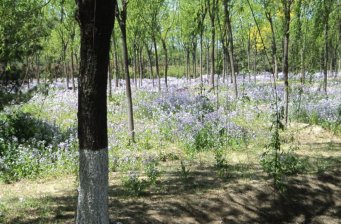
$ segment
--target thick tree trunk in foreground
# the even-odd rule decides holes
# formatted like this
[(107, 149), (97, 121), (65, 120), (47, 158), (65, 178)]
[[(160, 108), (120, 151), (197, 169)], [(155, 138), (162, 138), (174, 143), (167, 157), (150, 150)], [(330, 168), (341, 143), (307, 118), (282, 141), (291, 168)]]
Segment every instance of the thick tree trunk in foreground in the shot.
[(85, 223), (109, 224), (108, 205), (108, 147), (107, 124), (107, 100), (106, 96), (107, 84), (107, 76), (109, 59), (110, 39), (113, 27), (114, 17), (114, 1), (110, 0), (104, 0), (99, 3), (94, 0), (77, 0), (78, 12), (78, 20), (80, 25), (81, 35), (81, 54), (80, 71), (78, 93), (78, 127), (79, 149), (79, 178), (80, 182), (79, 187), (76, 223), (80, 224)]

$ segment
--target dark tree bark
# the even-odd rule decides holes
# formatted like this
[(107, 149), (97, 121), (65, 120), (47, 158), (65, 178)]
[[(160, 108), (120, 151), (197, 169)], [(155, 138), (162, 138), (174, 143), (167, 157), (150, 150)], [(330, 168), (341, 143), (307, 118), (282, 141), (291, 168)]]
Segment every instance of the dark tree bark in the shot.
[(79, 149), (79, 179), (80, 183), (79, 187), (76, 223), (98, 223), (109, 224), (108, 205), (108, 146), (107, 123), (107, 76), (109, 59), (110, 41), (114, 20), (114, 13), (115, 5), (113, 0), (104, 0), (99, 3), (94, 0), (75, 0), (78, 7), (77, 18), (79, 22), (81, 33), (81, 56), (78, 95), (78, 127)]

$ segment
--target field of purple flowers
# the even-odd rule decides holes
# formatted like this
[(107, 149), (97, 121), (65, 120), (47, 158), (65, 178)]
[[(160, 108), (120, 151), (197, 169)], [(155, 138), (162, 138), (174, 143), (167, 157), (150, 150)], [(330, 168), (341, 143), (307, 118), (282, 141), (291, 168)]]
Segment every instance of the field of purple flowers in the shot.
[[(234, 98), (232, 84), (221, 79), (217, 80), (218, 85), (216, 89), (211, 89), (205, 76), (203, 82), (199, 79), (192, 80), (169, 78), (167, 91), (162, 82), (162, 91), (150, 80), (144, 79), (139, 89), (132, 85), (136, 135), (136, 143), (130, 143), (128, 135), (128, 120), (124, 81), (120, 81), (120, 87), (113, 87), (113, 93), (108, 99), (108, 115), (110, 166), (110, 171), (120, 180), (118, 184), (123, 188), (120, 194), (138, 196), (154, 190), (163, 192), (169, 190), (163, 188), (161, 184), (169, 179), (169, 175), (174, 172), (187, 184), (192, 181), (199, 167), (213, 168), (217, 178), (231, 178), (235, 175), (253, 179), (255, 175), (247, 168), (251, 165), (262, 166), (263, 170), (271, 174), (271, 164), (264, 156), (272, 142), (275, 109), (275, 96), (278, 96), (278, 112), (281, 113), (284, 92), (282, 83), (278, 80), (276, 91), (273, 87), (270, 74), (264, 73), (250, 79), (239, 77), (239, 98)], [(7, 106), (0, 113), (0, 180), (6, 182), (17, 181), (21, 179), (76, 174), (78, 157), (77, 140), (77, 93), (72, 90), (66, 90), (64, 82), (57, 82), (41, 88), (28, 102)], [(305, 85), (301, 85), (295, 75), (291, 77), (289, 116), (290, 126), (297, 124), (318, 125), (336, 135), (341, 134), (341, 80), (336, 78), (328, 80), (328, 93), (321, 91), (320, 74), (313, 74)], [(284, 146), (282, 154), (283, 170), (289, 174), (325, 170), (333, 164), (321, 163), (313, 163), (317, 160), (299, 159), (296, 155), (300, 147), (290, 129), (280, 132), (280, 140)]]
[[(137, 138), (137, 143), (129, 145), (124, 82), (120, 81), (120, 87), (114, 88), (113, 95), (108, 99), (109, 143), (112, 160), (112, 166), (117, 166), (120, 160), (126, 161), (131, 154), (142, 152), (148, 156), (149, 152), (160, 154), (171, 146), (177, 148), (178, 152), (191, 155), (205, 151), (215, 152), (220, 150), (247, 149), (250, 144), (261, 141), (266, 145), (271, 137), (272, 116), (275, 111), (274, 104), (275, 96), (270, 74), (264, 73), (249, 82), (240, 76), (238, 82), (242, 83), (239, 88), (240, 96), (237, 100), (233, 98), (232, 85), (220, 79), (217, 90), (210, 90), (207, 77), (204, 77), (204, 84), (198, 79), (189, 80), (169, 78), (169, 88), (158, 93), (158, 87), (153, 84), (152, 80), (143, 79), (141, 88), (133, 88), (134, 109)], [(64, 89), (64, 83), (60, 82), (49, 85), (46, 90), (36, 94), (26, 103), (6, 107), (1, 114), (2, 126), (0, 140), (1, 147), (0, 172), (5, 175), (9, 171), (11, 175), (19, 179), (28, 176), (33, 176), (43, 171), (52, 171), (65, 164), (74, 164), (77, 159), (76, 119), (77, 105), (77, 95), (74, 91)], [(341, 113), (341, 92), (340, 79), (330, 79), (328, 87), (328, 93), (321, 92), (321, 83), (317, 82), (320, 74), (311, 75), (311, 82), (303, 86), (293, 80), (290, 99), (290, 121), (296, 121), (320, 125), (336, 133), (340, 133)], [(283, 87), (279, 80), (276, 89), (280, 108), (283, 101)], [(18, 136), (20, 126), (29, 125), (32, 133), (22, 137)], [(72, 171), (77, 169), (74, 167), (66, 170)], [(33, 169), (36, 165), (41, 167)]]

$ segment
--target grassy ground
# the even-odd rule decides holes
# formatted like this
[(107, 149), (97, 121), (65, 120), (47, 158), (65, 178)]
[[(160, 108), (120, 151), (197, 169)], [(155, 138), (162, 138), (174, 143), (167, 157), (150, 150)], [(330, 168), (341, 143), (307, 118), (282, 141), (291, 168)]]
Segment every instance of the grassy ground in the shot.
[[(201, 153), (187, 160), (185, 165), (181, 167), (180, 152), (176, 147), (169, 148), (166, 154), (180, 156), (165, 156), (160, 165), (162, 174), (155, 185), (149, 188), (140, 196), (128, 196), (121, 182), (120, 173), (116, 172), (110, 172), (110, 217), (113, 223), (280, 223), (340, 223), (341, 217), (341, 179), (340, 174), (341, 166), (341, 138), (320, 127), (295, 122), (283, 135), (284, 141), (289, 142), (283, 146), (297, 145), (296, 153), (307, 162), (307, 171), (298, 175), (289, 177), (285, 180), (287, 184), (286, 191), (280, 194), (275, 192), (270, 178), (262, 170), (259, 164), (259, 150), (254, 150), (256, 143), (249, 145), (247, 150), (234, 150), (226, 156), (227, 164), (223, 169), (217, 169), (214, 165), (214, 155), (210, 152)], [(0, 223), (74, 223), (74, 218), (77, 198), (76, 185), (76, 176), (63, 176), (40, 180), (24, 180), (10, 184), (0, 184)]]

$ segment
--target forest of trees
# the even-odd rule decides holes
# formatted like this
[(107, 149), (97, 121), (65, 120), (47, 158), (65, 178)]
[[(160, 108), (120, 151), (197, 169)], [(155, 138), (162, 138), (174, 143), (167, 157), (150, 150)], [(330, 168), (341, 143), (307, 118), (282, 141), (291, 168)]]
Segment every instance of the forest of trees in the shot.
[[(228, 166), (221, 149), (226, 146), (233, 147), (242, 145), (240, 141), (248, 147), (248, 138), (254, 138), (244, 126), (219, 123), (226, 112), (226, 120), (231, 119), (241, 107), (238, 101), (258, 108), (260, 100), (246, 92), (249, 85), (257, 85), (258, 79), (262, 77), (255, 89), (271, 96), (264, 106), (275, 105), (273, 110), (267, 109), (267, 121), (261, 120), (263, 125), (271, 123), (270, 142), (266, 147), (273, 149), (272, 163), (262, 158), (260, 163), (273, 178), (276, 190), (282, 191), (282, 175), (288, 168), (281, 165), (282, 149), (281, 131), (285, 132), (296, 115), (308, 117), (316, 125), (319, 111), (309, 117), (306, 111), (302, 112), (305, 87), (317, 85), (317, 91), (327, 95), (330, 87), (334, 91), (338, 83), (341, 67), (341, 2), (337, 0), (122, 0), (23, 0), (19, 1), (2, 0), (0, 4), (0, 67), (1, 101), (5, 93), (26, 94), (23, 86), (44, 86), (47, 98), (52, 84), (59, 85), (74, 94), (77, 90), (77, 126), (77, 143), (79, 167), (78, 175), (79, 181), (76, 223), (109, 223), (109, 175), (112, 168), (110, 153), (111, 148), (120, 147), (110, 141), (115, 124), (112, 106), (122, 105), (116, 91), (124, 87), (126, 130), (124, 139), (127, 148), (141, 144), (143, 133), (139, 128), (142, 120), (152, 116), (151, 123), (156, 119), (153, 112), (145, 112), (143, 91), (144, 85), (152, 84), (149, 88), (156, 88), (161, 101), (173, 94), (183, 93), (191, 88), (191, 94), (198, 94), (197, 98), (182, 99), (180, 94), (177, 100), (159, 103), (159, 109), (167, 111), (168, 115), (157, 115), (161, 125), (166, 126), (178, 119), (185, 119), (179, 123), (187, 128), (170, 129), (187, 131), (197, 126), (185, 120), (186, 116), (180, 113), (184, 104), (192, 102), (198, 108), (184, 109), (186, 113), (199, 113), (194, 118), (204, 127), (190, 137), (179, 137), (182, 147), (197, 152), (205, 148), (220, 149), (213, 152), (217, 167), (224, 173)], [(11, 154), (9, 148), (14, 146), (4, 139), (17, 133), (15, 144), (24, 144), (25, 132), (13, 124), (13, 130), (0, 129), (0, 156), (8, 158), (7, 163), (13, 162), (20, 153)], [(337, 111), (322, 123), (339, 134), (341, 106), (337, 105)], [(156, 185), (156, 174), (150, 171), (157, 163), (147, 165), (146, 174), (152, 184)], [(136, 185), (127, 185), (137, 191), (141, 191), (147, 184), (135, 177)], [(174, 143), (169, 130), (160, 128), (160, 133), (166, 141)], [(186, 84), (174, 91), (174, 77)], [(181, 173), (186, 179), (189, 172), (181, 159)], [(6, 122), (14, 118), (4, 110), (5, 115), (0, 116)], [(214, 122), (206, 124), (205, 118), (218, 117)], [(290, 163), (300, 164), (290, 153)], [(143, 147), (148, 148), (149, 140), (144, 137)], [(42, 138), (42, 145), (47, 146), (48, 140)], [(64, 123), (57, 119), (53, 121), (53, 129), (58, 122)], [(8, 102), (2, 101), (1, 111), (12, 98)], [(150, 93), (149, 101), (157, 97)], [(7, 171), (0, 165), (0, 173)], [(262, 116), (260, 112), (252, 122)], [(269, 120), (273, 112), (276, 119)], [(65, 133), (73, 132), (71, 127)], [(42, 104), (38, 117), (43, 110)], [(314, 75), (319, 73), (318, 80)], [(10, 172), (11, 177), (17, 176)]]
[[(159, 85), (161, 78), (167, 83), (167, 76), (188, 77), (199, 77), (205, 74), (218, 74), (234, 81), (232, 74), (247, 76), (262, 71), (281, 72), (288, 56), (288, 71), (295, 74), (302, 74), (301, 81), (306, 82), (306, 74), (316, 71), (335, 72), (340, 68), (340, 4), (337, 0), (257, 1), (238, 0), (214, 1), (205, 0), (185, 1), (169, 1), (165, 0), (147, 1), (132, 0), (128, 1), (117, 1), (115, 28), (111, 38), (110, 65), (109, 79), (123, 79), (127, 70), (125, 65), (127, 63), (134, 87), (140, 85), (139, 78), (152, 78), (156, 80), (155, 85)], [(67, 87), (74, 87), (74, 78), (78, 76), (80, 53), (80, 41), (79, 28), (75, 19), (76, 7), (75, 1), (68, 0), (54, 1), (14, 1), (4, 0), (1, 4), (1, 19), (1, 37), (0, 59), (2, 71), (9, 73), (17, 69), (22, 79), (28, 82), (32, 78), (50, 80), (62, 77), (67, 78)], [(125, 44), (127, 49), (127, 56), (125, 56)], [(214, 86), (214, 79), (210, 81)]]

